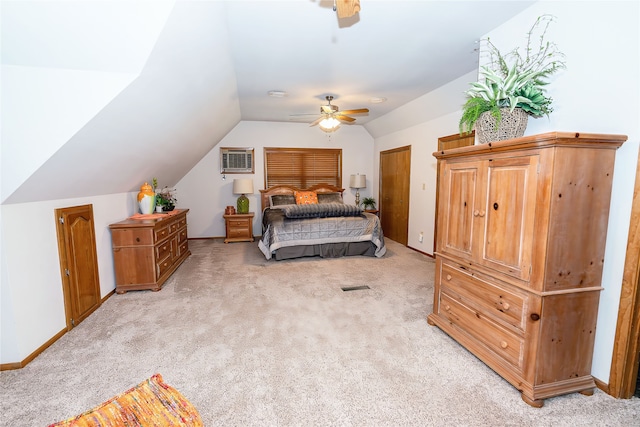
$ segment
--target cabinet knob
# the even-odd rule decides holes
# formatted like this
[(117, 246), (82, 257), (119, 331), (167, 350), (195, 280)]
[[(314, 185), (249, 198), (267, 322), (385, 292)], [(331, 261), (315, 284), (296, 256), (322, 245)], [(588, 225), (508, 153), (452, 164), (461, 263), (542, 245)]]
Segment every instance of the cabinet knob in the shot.
[(502, 341), (501, 340), (500, 345), (503, 349), (506, 349), (508, 347), (508, 343), (506, 341)]
[(479, 216), (479, 211), (477, 210), (476, 209), (473, 213), (473, 214), (475, 217)]
[(510, 306), (510, 304), (508, 303), (503, 303), (502, 306), (505, 311), (508, 310), (509, 310)]
[(138, 236), (136, 239), (136, 242), (140, 242), (140, 238)]
[(453, 277), (449, 274), (447, 274), (446, 278), (449, 282), (452, 278)]
[(450, 311), (450, 306), (448, 305), (446, 305), (445, 308), (446, 311)]
[(482, 209), (479, 213), (480, 218), (481, 217), (484, 217), (486, 212), (483, 210)]

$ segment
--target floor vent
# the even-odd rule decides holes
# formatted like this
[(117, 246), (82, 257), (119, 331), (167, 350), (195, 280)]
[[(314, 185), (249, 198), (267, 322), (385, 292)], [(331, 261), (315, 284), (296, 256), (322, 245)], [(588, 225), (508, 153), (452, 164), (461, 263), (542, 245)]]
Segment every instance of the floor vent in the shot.
[(346, 292), (346, 291), (363, 290), (370, 289), (370, 287), (366, 285), (361, 285), (363, 286), (344, 287), (341, 288), (342, 290)]

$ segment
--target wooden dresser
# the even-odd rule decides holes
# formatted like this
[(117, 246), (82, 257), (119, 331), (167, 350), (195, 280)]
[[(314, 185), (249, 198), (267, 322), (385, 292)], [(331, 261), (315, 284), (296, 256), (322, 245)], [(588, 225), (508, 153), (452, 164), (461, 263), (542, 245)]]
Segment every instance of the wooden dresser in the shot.
[(428, 323), (439, 327), (489, 366), (519, 390), (524, 401), (535, 407), (542, 407), (546, 398), (573, 392), (591, 394), (595, 385), (591, 372), (592, 358), (602, 274), (614, 163), (616, 149), (626, 140), (626, 136), (552, 132), (505, 141), (441, 151), (433, 154), (441, 163), (439, 182), (439, 204), (436, 251), (436, 277), (433, 313), (428, 316)]
[(120, 294), (130, 290), (150, 290), (159, 291), (167, 279), (190, 254), (187, 238), (187, 216), (188, 208), (171, 214), (157, 214), (159, 218), (147, 219), (127, 219), (109, 226), (111, 230), (116, 282), (116, 292)]

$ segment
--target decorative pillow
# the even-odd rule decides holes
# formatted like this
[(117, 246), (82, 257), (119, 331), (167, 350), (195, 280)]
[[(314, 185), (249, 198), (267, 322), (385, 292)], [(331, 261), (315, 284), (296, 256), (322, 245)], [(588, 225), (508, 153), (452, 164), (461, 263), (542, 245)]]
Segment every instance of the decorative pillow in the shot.
[(326, 203), (322, 204), (292, 205), (286, 206), (282, 206), (282, 210), (286, 218), (294, 219), (311, 218), (338, 217), (358, 216), (362, 214), (362, 209), (359, 207), (342, 203)]
[(270, 207), (274, 207), (284, 205), (296, 204), (296, 200), (294, 195), (270, 195), (269, 198), (270, 203)]
[(160, 373), (155, 375), (125, 392), (114, 397), (93, 409), (71, 418), (51, 425), (48, 427), (90, 427), (94, 426), (111, 427), (129, 426), (134, 427), (189, 426), (202, 427), (203, 423), (199, 414), (192, 404), (174, 388), (164, 383)]
[(343, 203), (343, 199), (341, 193), (335, 192), (331, 192), (333, 193), (318, 193), (317, 195), (318, 199), (318, 203), (322, 204), (325, 203)]
[(318, 199), (317, 194), (315, 191), (297, 191), (296, 190), (295, 195), (296, 204), (300, 205), (307, 204), (316, 204), (318, 203)]

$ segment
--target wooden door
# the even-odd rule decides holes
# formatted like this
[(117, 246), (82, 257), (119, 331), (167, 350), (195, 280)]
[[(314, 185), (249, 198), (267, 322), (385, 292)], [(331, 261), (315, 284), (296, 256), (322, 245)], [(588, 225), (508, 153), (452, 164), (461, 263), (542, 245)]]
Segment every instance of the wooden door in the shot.
[(382, 229), (385, 237), (404, 245), (408, 245), (408, 227), (411, 153), (410, 146), (380, 152), (380, 202), (379, 206)]
[(55, 210), (59, 253), (64, 295), (67, 330), (71, 329), (77, 325), (101, 305), (100, 290), (94, 226), (92, 204)]

